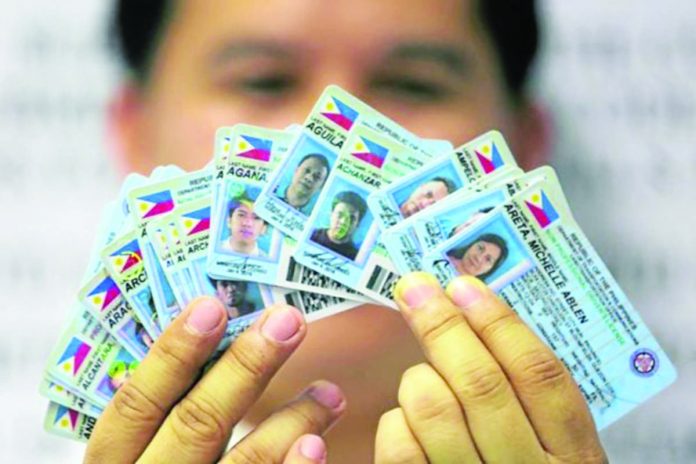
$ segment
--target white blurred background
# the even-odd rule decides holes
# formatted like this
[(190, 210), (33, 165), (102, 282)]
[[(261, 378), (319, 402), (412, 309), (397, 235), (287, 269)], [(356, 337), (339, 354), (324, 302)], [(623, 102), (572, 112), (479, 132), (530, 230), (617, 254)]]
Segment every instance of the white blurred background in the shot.
[[(602, 433), (602, 437), (612, 462), (696, 462), (696, 403), (689, 392), (696, 386), (696, 304), (696, 218), (696, 78), (696, 3), (683, 0), (627, 0), (570, 2), (566, 0), (541, 1), (546, 31), (545, 44), (538, 67), (537, 90), (554, 115), (556, 130), (554, 160), (574, 213), (647, 323), (676, 364), (680, 377), (675, 385)], [(0, 328), (0, 461), (5, 462), (74, 462), (80, 460), (84, 446), (51, 436), (41, 430), (45, 401), (36, 394), (44, 362), (60, 331), (84, 267), (101, 209), (115, 195), (119, 181), (105, 149), (103, 115), (108, 97), (118, 80), (118, 67), (106, 44), (106, 25), (111, 2), (35, 0), (31, 2), (3, 0), (0, 24), (0, 295), (3, 299)]]

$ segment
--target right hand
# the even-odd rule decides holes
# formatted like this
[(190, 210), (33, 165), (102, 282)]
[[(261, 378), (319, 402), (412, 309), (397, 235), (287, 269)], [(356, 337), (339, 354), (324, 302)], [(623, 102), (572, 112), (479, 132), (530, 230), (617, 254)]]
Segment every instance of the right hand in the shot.
[[(274, 374), (298, 346), (306, 334), (306, 325), (300, 312), (293, 307), (278, 305), (267, 308), (257, 321), (236, 340), (211, 369), (199, 379), (201, 370), (223, 336), (227, 320), (224, 308), (216, 299), (204, 297), (194, 300), (158, 339), (131, 379), (120, 388), (98, 421), (87, 448), (85, 462), (210, 462), (218, 460), (224, 452), (233, 428), (256, 401)], [(326, 448), (321, 435), (344, 413), (346, 404), (343, 394), (337, 386), (325, 381), (316, 381), (294, 400), (270, 416), (222, 457), (222, 462), (306, 463), (325, 462)]]

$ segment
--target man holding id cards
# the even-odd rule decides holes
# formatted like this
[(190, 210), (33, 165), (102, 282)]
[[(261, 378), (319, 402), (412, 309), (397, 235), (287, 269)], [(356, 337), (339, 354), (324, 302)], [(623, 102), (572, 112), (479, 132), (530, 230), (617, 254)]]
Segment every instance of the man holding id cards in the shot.
[[(279, 462), (316, 463), (330, 461), (335, 463), (460, 462), (607, 462), (590, 413), (574, 379), (550, 349), (484, 283), (470, 276), (457, 277), (445, 288), (429, 273), (409, 273), (393, 289), (399, 312), (369, 303), (308, 325), (299, 310), (286, 305), (272, 305), (242, 334), (203, 377), (198, 376), (226, 330), (226, 309), (214, 298), (196, 298), (166, 330), (99, 418), (87, 450), (86, 462)], [(206, 164), (217, 127), (241, 122), (279, 128), (301, 120), (327, 85), (336, 83), (422, 137), (445, 139), (460, 144), (494, 127), (506, 135), (522, 168), (533, 168), (543, 161), (548, 141), (543, 116), (526, 92), (527, 76), (537, 48), (538, 37), (535, 1), (417, 0), (359, 0), (348, 2), (286, 1), (151, 1), (119, 0), (114, 29), (128, 72), (110, 110), (109, 121), (125, 167), (147, 173), (154, 166), (174, 163), (190, 170)], [(364, 215), (365, 201), (345, 191), (336, 196), (329, 225), (311, 236), (316, 242), (352, 259), (358, 251), (351, 237)], [(329, 169), (315, 159), (306, 159), (307, 181), (297, 175), (279, 195), (297, 209), (307, 205), (326, 182)], [(471, 274), (483, 277), (505, 259), (503, 248), (490, 239), (452, 253)], [(263, 234), (266, 223), (239, 226), (247, 241), (234, 241), (234, 209), (230, 215), (229, 249), (255, 253), (249, 237)], [(451, 192), (448, 183), (433, 180), (408, 209), (417, 211), (428, 194), (437, 200)], [(224, 454), (234, 427), (241, 423), (253, 430)]]

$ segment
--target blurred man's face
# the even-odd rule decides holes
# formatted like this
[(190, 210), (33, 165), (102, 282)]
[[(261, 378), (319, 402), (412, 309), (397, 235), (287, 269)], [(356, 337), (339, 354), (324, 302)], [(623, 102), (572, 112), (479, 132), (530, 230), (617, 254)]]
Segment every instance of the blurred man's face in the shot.
[(331, 212), (329, 228), (327, 234), (330, 240), (337, 243), (348, 242), (351, 238), (353, 233), (358, 226), (360, 221), (360, 214), (358, 209), (347, 203), (338, 202)]
[(328, 175), (325, 165), (316, 158), (308, 158), (299, 164), (292, 178), (291, 185), (300, 194), (306, 196), (310, 196), (322, 187)]
[(509, 103), (494, 49), (475, 13), (473, 0), (358, 0), (328, 3), (316, 0), (237, 0), (233, 1), (197, 0), (178, 3), (155, 58), (150, 77), (136, 93), (132, 102), (115, 118), (120, 141), (130, 168), (145, 171), (156, 165), (174, 162), (186, 168), (200, 168), (209, 160), (216, 128), (242, 122), (278, 128), (303, 120), (326, 85), (337, 83), (417, 134), (461, 143), (487, 130), (497, 128), (514, 139), (514, 111)]
[(402, 214), (406, 218), (424, 209), (438, 201), (446, 197), (449, 193), (445, 184), (440, 181), (429, 181), (431, 182), (426, 182), (414, 190), (407, 200), (399, 207)]
[(255, 245), (259, 236), (263, 234), (266, 229), (266, 222), (255, 214), (251, 206), (242, 203), (229, 215), (228, 224), (232, 244), (238, 244), (244, 247)]
[(243, 300), (245, 296), (245, 290), (244, 284), (230, 281), (217, 281), (216, 286), (216, 296), (222, 301), (226, 308), (237, 307)]

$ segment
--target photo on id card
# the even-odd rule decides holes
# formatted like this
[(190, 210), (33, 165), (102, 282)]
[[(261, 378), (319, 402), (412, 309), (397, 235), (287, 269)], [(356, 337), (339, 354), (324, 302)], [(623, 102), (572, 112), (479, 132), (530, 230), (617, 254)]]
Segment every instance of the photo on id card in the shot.
[[(449, 241), (444, 249), (444, 257), (457, 275), (469, 275), (480, 279), (495, 291), (504, 287), (533, 267), (533, 262), (525, 246), (514, 229), (503, 215), (492, 212), (488, 217), (482, 216), (479, 221), (472, 223), (469, 227)], [(474, 213), (470, 219), (475, 221), (474, 216), (478, 213)]]
[(132, 376), (139, 364), (139, 360), (133, 359), (125, 350), (120, 350), (116, 356), (111, 362), (105, 375), (98, 384), (97, 389), (98, 394), (104, 398), (111, 398), (122, 385)]
[(464, 195), (452, 196), (455, 201), (445, 200), (439, 206), (449, 205), (448, 208), (440, 207), (429, 210), (420, 215), (388, 229), (383, 234), (383, 242), (397, 270), (402, 274), (422, 270), (422, 261), (424, 254), (436, 244), (445, 241), (484, 217), (489, 212), (505, 201), (506, 195), (502, 188), (481, 193), (470, 192), (467, 199)]
[(215, 226), (211, 238), (211, 249), (207, 262), (207, 272), (216, 278), (236, 280), (244, 280), (270, 284), (276, 283), (283, 235), (264, 219), (257, 215), (254, 206), (262, 187), (245, 184), (236, 179), (228, 179), (221, 188), (213, 207), (214, 222)]
[(441, 156), (425, 165), (422, 169), (395, 181), (390, 185), (371, 194), (368, 200), (368, 204), (378, 223), (381, 230), (385, 230), (427, 209), (463, 187), (472, 185), (486, 178), (501, 176), (516, 167), (514, 158), (501, 134), (496, 131), (490, 131), (444, 156)]
[(210, 221), (212, 208), (206, 199), (190, 202), (176, 212), (175, 219), (182, 240), (188, 268), (197, 294), (217, 297), (223, 304), (226, 310), (228, 319), (228, 329), (235, 324), (237, 319), (242, 318), (260, 311), (270, 304), (270, 293), (267, 287), (252, 281), (223, 278), (215, 278), (208, 275), (207, 268), (208, 249), (210, 245)]
[(263, 189), (256, 207), (260, 215), (277, 227), (285, 234), (298, 239), (306, 221), (314, 209), (321, 191), (337, 158), (337, 150), (331, 148), (320, 141), (312, 134), (306, 131), (300, 132), (268, 185)]
[(298, 242), (297, 261), (330, 277), (352, 288), (357, 287), (371, 253), (377, 241), (378, 229), (374, 223), (372, 215), (367, 207), (366, 199), (369, 193), (365, 187), (347, 177), (335, 175), (330, 180), (319, 199), (316, 210), (309, 223), (302, 239)]

